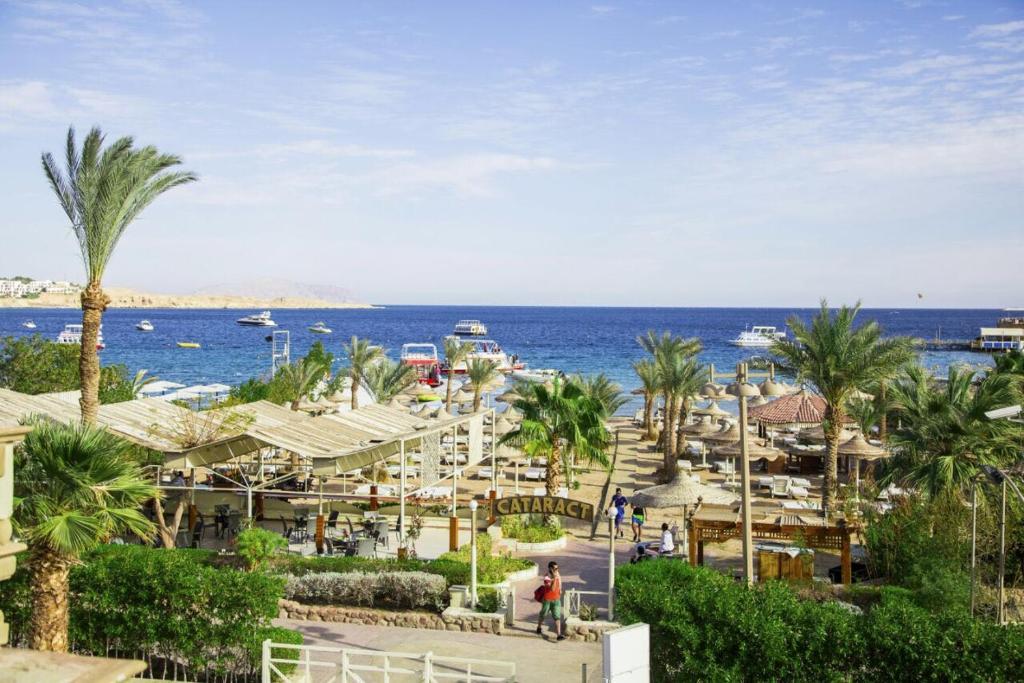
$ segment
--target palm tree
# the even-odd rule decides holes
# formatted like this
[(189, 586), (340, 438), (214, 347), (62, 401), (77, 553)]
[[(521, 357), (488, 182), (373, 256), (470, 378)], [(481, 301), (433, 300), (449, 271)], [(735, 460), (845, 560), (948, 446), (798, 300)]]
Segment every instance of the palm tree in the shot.
[(83, 421), (94, 422), (99, 410), (99, 363), (96, 345), (103, 313), (110, 301), (102, 288), (102, 279), (118, 242), (131, 222), (161, 194), (174, 187), (197, 180), (193, 173), (168, 170), (182, 163), (179, 157), (161, 153), (154, 147), (135, 148), (132, 137), (123, 137), (104, 149), (104, 136), (99, 128), (93, 128), (83, 142), (81, 151), (77, 150), (74, 129), (69, 127), (66, 143), (66, 168), (63, 172), (49, 152), (42, 155), (43, 170), (65, 213), (78, 240), (86, 272), (86, 285), (81, 295), (83, 314), (79, 367), (81, 387), (80, 403)]
[[(655, 364), (660, 372), (660, 366), (673, 356), (692, 357), (699, 353), (702, 347), (700, 340), (696, 338), (687, 339), (675, 337), (666, 331), (658, 335), (649, 330), (645, 335), (639, 336), (635, 339), (641, 347), (652, 356)], [(670, 397), (664, 386), (660, 387), (664, 404), (663, 429), (659, 439), (659, 445), (664, 446), (664, 440), (667, 436), (669, 425), (667, 419), (670, 409)]]
[(640, 380), (644, 398), (644, 417), (643, 421), (644, 439), (652, 441), (656, 440), (657, 436), (654, 429), (654, 421), (653, 417), (657, 393), (659, 386), (659, 381), (656, 363), (649, 358), (633, 362), (633, 369)]
[[(523, 413), (523, 419), (517, 428), (501, 437), (498, 444), (509, 444), (520, 448), (527, 453), (544, 453), (548, 458), (545, 487), (547, 495), (554, 496), (558, 494), (558, 482), (563, 456), (575, 455), (577, 459), (607, 467), (609, 462), (605, 450), (609, 441), (609, 435), (603, 421), (602, 408), (597, 401), (586, 395), (580, 387), (571, 381), (555, 378), (550, 389), (542, 383), (520, 385), (521, 397), (512, 404)], [(554, 524), (552, 516), (545, 516), (545, 524)]]
[(699, 365), (696, 359), (674, 350), (661, 356), (657, 364), (660, 388), (666, 397), (665, 426), (663, 433), (663, 477), (670, 481), (676, 474), (679, 449), (677, 443), (678, 428), (690, 396), (698, 392), (707, 379), (703, 366)]
[(454, 370), (457, 365), (466, 361), (469, 355), (474, 350), (474, 344), (471, 342), (464, 342), (454, 337), (447, 337), (444, 341), (444, 351), (445, 359), (448, 370), (448, 374), (446, 382), (446, 398), (445, 407), (446, 411), (451, 412), (452, 404), (453, 384), (452, 380), (455, 374)]
[(610, 379), (603, 373), (589, 376), (577, 375), (572, 379), (583, 391), (589, 397), (597, 401), (602, 408), (605, 419), (613, 416), (621, 407), (627, 403), (627, 399), (623, 394), (621, 386)]
[(844, 305), (833, 315), (824, 299), (809, 326), (794, 315), (787, 322), (793, 338), (776, 342), (771, 349), (780, 365), (802, 382), (809, 384), (824, 398), (826, 405), (824, 420), (827, 448), (821, 507), (828, 514), (838, 490), (837, 469), (839, 439), (846, 416), (845, 407), (855, 391), (892, 378), (913, 358), (912, 342), (906, 337), (882, 338), (882, 329), (874, 320), (855, 328), (855, 321), (860, 309), (860, 303), (850, 307)]
[(1024, 376), (1024, 352), (1015, 350), (1002, 353), (994, 356), (995, 370), (996, 373)]
[(355, 410), (359, 407), (357, 393), (361, 382), (370, 367), (384, 357), (383, 349), (379, 346), (374, 345), (367, 339), (361, 339), (353, 335), (349, 344), (345, 344), (344, 348), (349, 360), (351, 385), (351, 409)]
[(329, 373), (329, 367), (323, 362), (312, 357), (307, 356), (296, 362), (285, 365), (279, 368), (277, 375), (283, 383), (290, 401), (291, 410), (298, 411), (302, 399), (308, 396)]
[(907, 369), (905, 374), (890, 387), (902, 426), (892, 434), (890, 441), (896, 453), (881, 481), (902, 481), (934, 497), (944, 494), (967, 496), (972, 481), (984, 465), (1002, 466), (1015, 460), (1024, 431), (1019, 424), (1006, 420), (988, 420), (984, 412), (1021, 401), (1012, 376), (997, 373), (988, 376), (976, 387), (972, 386), (974, 372), (970, 369), (949, 367), (945, 387), (935, 383), (925, 369), (915, 366)]
[(30, 590), (33, 609), (29, 628), (31, 649), (65, 652), (68, 648), (68, 602), (70, 569), (83, 554), (119, 534), (130, 532), (144, 538), (152, 537), (154, 526), (139, 512), (142, 503), (159, 495), (159, 491), (145, 479), (139, 466), (133, 458), (131, 445), (106, 431), (87, 424), (67, 425), (40, 421), (18, 451), (15, 469), (15, 497), (20, 501), (13, 516), (20, 535), (29, 545)]
[(496, 363), (490, 360), (478, 359), (472, 359), (467, 366), (467, 376), (472, 385), (473, 391), (473, 411), (476, 412), (480, 410), (482, 394), (487, 385), (491, 383), (501, 375), (500, 371)]
[(383, 359), (369, 367), (365, 376), (365, 382), (378, 403), (386, 403), (398, 394), (416, 383), (418, 378), (415, 368), (399, 363), (387, 358)]

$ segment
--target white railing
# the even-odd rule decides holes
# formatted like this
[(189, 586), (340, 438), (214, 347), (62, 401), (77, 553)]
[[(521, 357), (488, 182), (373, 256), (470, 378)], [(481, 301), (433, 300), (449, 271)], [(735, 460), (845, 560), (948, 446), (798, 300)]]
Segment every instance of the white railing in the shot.
[[(262, 683), (365, 683), (369, 680), (390, 683), (394, 677), (403, 682), (419, 679), (423, 683), (439, 683), (446, 681), (465, 683), (508, 683), (516, 681), (516, 668), (513, 662), (438, 656), (431, 652), (423, 653), (388, 652), (306, 645), (280, 644), (265, 640), (262, 651)], [(291, 650), (297, 651), (299, 657), (271, 657), (274, 651)], [(336, 659), (314, 659), (314, 653), (334, 655)]]
[(606, 618), (610, 620), (612, 615), (607, 615), (608, 591), (586, 591), (573, 588), (569, 588), (563, 594), (563, 611), (566, 618), (571, 617), (579, 617), (581, 605), (584, 603), (583, 596), (598, 596), (600, 600), (596, 600), (594, 606), (598, 613), (602, 612), (606, 612)]

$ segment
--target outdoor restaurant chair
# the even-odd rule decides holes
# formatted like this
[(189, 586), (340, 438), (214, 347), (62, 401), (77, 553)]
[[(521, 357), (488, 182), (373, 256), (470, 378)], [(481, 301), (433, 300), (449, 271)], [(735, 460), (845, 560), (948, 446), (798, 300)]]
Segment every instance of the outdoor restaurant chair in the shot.
[(200, 548), (204, 534), (207, 528), (204, 520), (200, 517), (195, 526), (192, 532), (191, 539), (191, 547), (196, 548)]
[(325, 524), (325, 537), (331, 537), (336, 536), (337, 532), (338, 519), (340, 512), (332, 509)]
[(389, 523), (385, 520), (379, 520), (374, 523), (371, 533), (371, 535), (376, 542), (383, 544), (387, 549), (389, 546), (389, 542), (388, 538), (389, 530)]

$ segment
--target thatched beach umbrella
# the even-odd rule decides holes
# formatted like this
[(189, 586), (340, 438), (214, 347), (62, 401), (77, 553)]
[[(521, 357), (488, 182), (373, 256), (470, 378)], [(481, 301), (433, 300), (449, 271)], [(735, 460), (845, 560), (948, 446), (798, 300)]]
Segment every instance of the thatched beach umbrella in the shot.
[(728, 417), (733, 415), (720, 407), (716, 400), (712, 400), (708, 406), (691, 411), (695, 415), (700, 415), (709, 416), (713, 418)]
[(523, 417), (521, 412), (513, 405), (509, 404), (506, 410), (501, 413), (501, 416), (508, 420), (519, 420)]
[(855, 494), (859, 499), (860, 477), (860, 460), (871, 461), (890, 456), (891, 452), (887, 449), (870, 444), (861, 433), (857, 432), (838, 447), (838, 453), (855, 459)]
[(495, 400), (506, 403), (511, 404), (518, 400), (522, 398), (515, 390), (510, 389), (497, 396)]
[(741, 430), (738, 422), (727, 422), (722, 428), (715, 432), (702, 437), (706, 440), (722, 443), (729, 443), (738, 442), (740, 438)]
[(404, 410), (408, 407), (402, 403), (397, 397), (394, 397), (388, 402), (387, 407), (392, 409), (399, 410)]
[(467, 390), (463, 387), (453, 394), (453, 402), (460, 404), (465, 403), (472, 402), (474, 397), (473, 393)]
[(759, 386), (760, 393), (764, 397), (777, 397), (786, 395), (788, 393), (786, 385), (780, 382), (776, 382), (772, 377), (762, 382)]
[[(785, 454), (783, 450), (767, 446), (761, 439), (749, 439), (747, 443), (747, 456), (749, 461), (764, 459), (772, 461)], [(714, 452), (718, 455), (730, 458), (737, 458), (741, 456), (740, 442), (737, 441), (728, 445), (716, 448)]]
[(685, 425), (680, 430), (685, 434), (699, 437), (719, 431), (720, 427), (717, 422), (710, 417), (704, 416), (699, 421)]
[[(827, 438), (822, 425), (805, 429), (800, 432), (800, 437), (818, 443), (824, 443)], [(843, 444), (853, 438), (854, 432), (845, 428), (839, 433), (839, 444)]]
[(687, 547), (687, 537), (686, 516), (690, 507), (702, 504), (730, 505), (735, 502), (736, 496), (725, 490), (693, 481), (685, 470), (679, 469), (671, 482), (636, 491), (629, 499), (635, 505), (657, 509), (679, 507), (683, 508), (683, 516), (684, 520), (682, 546)]
[(700, 391), (700, 395), (705, 398), (716, 399), (725, 395), (725, 387), (719, 384), (708, 382), (703, 385)]
[(494, 425), (496, 435), (500, 437), (514, 430), (515, 426), (503, 416), (499, 416)]

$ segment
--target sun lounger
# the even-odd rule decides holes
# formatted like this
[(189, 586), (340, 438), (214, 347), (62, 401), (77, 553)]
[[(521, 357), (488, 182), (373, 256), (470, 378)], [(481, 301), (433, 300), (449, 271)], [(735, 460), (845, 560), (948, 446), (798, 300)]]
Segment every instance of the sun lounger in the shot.
[(792, 485), (808, 489), (812, 488), (811, 487), (811, 483), (808, 479), (795, 477), (792, 477), (791, 480)]
[(808, 490), (803, 487), (794, 486), (790, 486), (788, 492), (790, 497), (795, 499), (799, 499), (806, 498), (809, 494)]
[[(793, 486), (790, 478), (785, 476), (772, 476), (771, 497), (779, 496), (786, 497), (792, 490)], [(805, 498), (807, 494), (806, 489), (803, 489)]]
[(545, 469), (537, 467), (529, 467), (523, 473), (523, 477), (528, 480), (536, 480), (538, 481), (544, 479), (546, 475)]
[(772, 489), (773, 485), (773, 477), (759, 477), (758, 480), (758, 488), (765, 489)]

